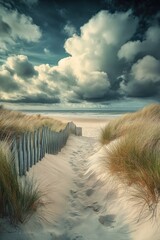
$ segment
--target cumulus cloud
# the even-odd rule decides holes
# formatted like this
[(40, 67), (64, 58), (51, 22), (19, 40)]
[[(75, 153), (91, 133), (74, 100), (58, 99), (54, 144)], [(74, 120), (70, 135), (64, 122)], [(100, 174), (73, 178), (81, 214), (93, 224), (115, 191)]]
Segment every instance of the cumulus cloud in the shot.
[(18, 91), (19, 89), (19, 88), (18, 84), (14, 80), (10, 72), (4, 69), (1, 69), (0, 72), (0, 92), (11, 92)]
[(130, 41), (124, 44), (120, 49), (118, 53), (118, 55), (119, 59), (125, 58), (124, 59), (129, 62), (134, 60), (137, 57), (143, 57), (146, 55), (152, 55), (159, 59), (160, 55), (160, 51), (157, 51), (158, 47), (159, 49), (160, 37), (160, 28), (157, 24), (156, 26), (153, 26), (149, 27), (145, 35), (145, 39), (142, 41), (138, 40), (134, 41)]
[(136, 80), (139, 81), (144, 82), (149, 81), (155, 83), (160, 82), (160, 61), (151, 56), (146, 56), (142, 59), (138, 60), (138, 62), (133, 65), (131, 69), (131, 73)]
[[(91, 18), (88, 23), (81, 27), (81, 32), (80, 36), (75, 34), (70, 38), (66, 41), (64, 46), (67, 53), (71, 55), (71, 57), (64, 59), (59, 62), (58, 69), (63, 72), (67, 73), (71, 78), (75, 79), (76, 83), (76, 92), (84, 99), (89, 99), (107, 97), (109, 94), (111, 97), (110, 91), (113, 87), (118, 75), (122, 72), (122, 64), (118, 62), (117, 52), (120, 46), (132, 37), (136, 30), (138, 22), (138, 20), (132, 16), (130, 11), (123, 13), (122, 12), (118, 13), (112, 14), (107, 11), (101, 11)], [(95, 90), (97, 87), (97, 91)]]
[(121, 83), (121, 87), (128, 96), (133, 97), (147, 97), (156, 95), (159, 93), (160, 95), (160, 61), (151, 56), (145, 56), (145, 57), (139, 60), (132, 66), (130, 74), (130, 78), (128, 83), (123, 82)]
[(93, 71), (91, 72), (82, 74), (78, 80), (77, 79), (78, 85), (80, 87), (78, 87), (76, 92), (81, 98), (86, 100), (89, 99), (93, 99), (98, 98), (96, 99), (102, 98), (106, 95), (108, 88), (109, 90), (110, 84), (107, 74), (104, 72)]
[(0, 9), (0, 50), (2, 51), (6, 51), (8, 50), (8, 46), (12, 46), (16, 44), (16, 40), (21, 39), (21, 40), (25, 40), (27, 42), (36, 42), (40, 39), (41, 35), (42, 35), (39, 27), (33, 23), (32, 18), (20, 13), (16, 10), (9, 10), (1, 6)]
[[(144, 40), (131, 41), (138, 28), (138, 19), (133, 16), (131, 11), (123, 12), (117, 12), (112, 14), (107, 11), (100, 11), (81, 27), (79, 35), (75, 33), (65, 41), (64, 47), (69, 56), (60, 60), (56, 67), (45, 63), (38, 66), (33, 66), (29, 61), (27, 57), (23, 55), (9, 57), (4, 65), (2, 66), (3, 74), (6, 78), (6, 82), (14, 83), (15, 94), (17, 94), (17, 101), (30, 102), (46, 102), (51, 103), (71, 101), (72, 102), (80, 102), (84, 100), (91, 101), (99, 101), (126, 96), (135, 97), (146, 97), (160, 95), (160, 68), (159, 53), (155, 49), (159, 40), (159, 28), (157, 25), (149, 27), (146, 32)], [(10, 24), (3, 19), (3, 23), (1, 27), (4, 31), (4, 37), (12, 30)], [(5, 98), (11, 96), (11, 92), (7, 91), (4, 82), (0, 94), (2, 99), (2, 90)], [(43, 51), (47, 53), (47, 48)]]
[[(21, 55), (17, 55), (19, 56), (14, 56), (8, 57), (5, 63), (1, 66), (0, 71), (0, 99), (6, 101), (19, 102), (32, 103), (30, 102), (39, 103), (56, 103), (60, 101), (58, 96), (60, 91), (54, 83), (54, 82), (50, 81), (49, 74), (47, 76), (47, 66), (45, 69), (43, 66), (39, 67), (39, 73), (32, 64), (28, 60), (27, 56)], [(42, 70), (43, 67), (46, 71), (46, 73)], [(46, 79), (46, 75), (48, 78)]]
[(28, 61), (28, 57), (23, 55), (17, 55), (19, 56), (14, 56), (8, 57), (8, 60), (7, 58), (6, 64), (7, 68), (11, 70), (16, 74), (23, 79), (27, 79), (31, 78), (39, 73), (35, 70), (33, 65)]

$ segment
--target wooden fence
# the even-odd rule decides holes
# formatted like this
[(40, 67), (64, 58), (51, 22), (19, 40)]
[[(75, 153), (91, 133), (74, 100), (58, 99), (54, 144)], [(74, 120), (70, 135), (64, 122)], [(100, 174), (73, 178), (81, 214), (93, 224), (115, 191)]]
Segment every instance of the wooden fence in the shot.
[(73, 122), (69, 122), (64, 130), (62, 130), (59, 132), (52, 131), (49, 127), (43, 127), (38, 129), (33, 132), (28, 132), (21, 135), (17, 138), (15, 137), (12, 142), (11, 148), (14, 158), (17, 170), (18, 171), (20, 176), (25, 175), (28, 170), (45, 156), (45, 153), (52, 154), (58, 154), (58, 153), (65, 145), (70, 134), (74, 134), (78, 136), (82, 136), (82, 128), (76, 127), (76, 126)]

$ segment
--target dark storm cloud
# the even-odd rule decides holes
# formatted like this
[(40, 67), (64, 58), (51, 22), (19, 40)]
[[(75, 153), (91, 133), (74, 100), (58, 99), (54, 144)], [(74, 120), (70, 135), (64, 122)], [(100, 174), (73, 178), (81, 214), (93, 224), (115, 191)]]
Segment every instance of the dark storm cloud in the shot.
[[(14, 100), (10, 100), (9, 102), (16, 103), (38, 103), (42, 104), (46, 103), (50, 104), (48, 103), (52, 104), (61, 102), (60, 101), (60, 99), (56, 97), (52, 96), (53, 97), (50, 97), (46, 94), (41, 93), (41, 94), (34, 95), (28, 96), (30, 95), (26, 96), (25, 96), (22, 98)], [(1, 100), (2, 102), (2, 99)]]
[(18, 76), (23, 77), (21, 78), (25, 78), (27, 79), (32, 77), (36, 75), (37, 75), (37, 73), (34, 69), (32, 64), (26, 62), (22, 62), (22, 63), (17, 64), (15, 70)]
[(149, 97), (155, 97), (160, 94), (160, 83), (155, 84), (155, 83), (148, 81), (145, 82), (131, 81), (125, 86), (123, 86), (124, 92), (125, 90), (125, 95), (129, 97), (138, 97), (142, 98)]
[(18, 85), (14, 80), (10, 74), (9, 72), (5, 71), (2, 74), (0, 71), (0, 93), (3, 92), (9, 93), (14, 92), (19, 90), (19, 86)]
[(9, 73), (15, 74), (23, 79), (28, 80), (33, 77), (39, 74), (38, 73), (36, 70), (35, 71), (33, 64), (29, 62), (27, 57), (23, 55), (17, 55), (19, 56), (14, 56), (8, 57), (6, 65), (4, 65), (7, 70), (11, 72)]
[(38, 2), (38, 0), (23, 0), (21, 1), (25, 3), (23, 4), (26, 4), (30, 6), (31, 5), (37, 4)]
[(145, 57), (137, 61), (132, 67), (126, 83), (124, 82), (126, 81), (122, 81), (121, 86), (121, 88), (127, 96), (132, 97), (148, 97), (160, 95), (160, 61), (157, 59), (151, 56), (145, 56)]
[(9, 25), (3, 21), (1, 15), (0, 18), (0, 31), (1, 37), (5, 37), (9, 35), (10, 33), (11, 35), (11, 29)]
[(42, 90), (42, 93), (47, 93), (50, 97), (55, 96), (58, 98), (58, 96), (60, 92), (58, 88), (50, 88), (49, 84), (46, 82), (42, 82), (44, 83), (40, 83), (38, 86), (38, 88), (41, 92)]

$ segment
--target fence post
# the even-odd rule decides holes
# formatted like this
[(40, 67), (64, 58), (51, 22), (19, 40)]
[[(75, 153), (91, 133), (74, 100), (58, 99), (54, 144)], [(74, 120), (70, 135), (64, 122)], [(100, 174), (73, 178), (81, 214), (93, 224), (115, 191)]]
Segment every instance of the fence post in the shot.
[(25, 174), (28, 169), (28, 154), (26, 148), (26, 133), (23, 133), (22, 137), (23, 135), (22, 140), (22, 144), (23, 158), (24, 168), (23, 166), (24, 170)]
[(51, 154), (54, 154), (55, 150), (55, 141), (54, 143), (55, 139), (54, 131), (51, 131), (51, 144), (52, 142), (51, 150)]
[(46, 131), (46, 153), (49, 153), (49, 128), (47, 126)]
[(16, 137), (14, 137), (12, 143), (12, 147), (11, 151), (14, 159), (15, 167), (18, 174), (20, 174), (19, 165), (18, 152), (17, 145), (17, 141)]
[(30, 154), (30, 166), (31, 168), (34, 164), (34, 156), (33, 143), (33, 139), (34, 135), (33, 134), (35, 133), (31, 132), (30, 132), (28, 136), (29, 140), (28, 138), (28, 143), (29, 145), (28, 146)]
[(40, 155), (42, 153), (40, 152), (41, 148), (41, 131), (39, 128), (37, 131), (37, 163), (40, 159)]
[(41, 130), (41, 142), (40, 155), (40, 160), (44, 157), (45, 153), (45, 144), (44, 139), (45, 141), (44, 134), (45, 130), (44, 126)]
[(20, 136), (18, 140), (18, 154), (19, 166), (19, 170), (20, 176), (24, 175), (24, 168), (23, 159), (22, 144), (22, 136)]
[(34, 134), (33, 146), (34, 152), (34, 166), (36, 164), (37, 160), (37, 132), (35, 129)]
[(56, 132), (54, 132), (55, 138), (54, 137), (55, 149), (55, 154), (58, 154), (58, 133)]
[(82, 136), (82, 128), (80, 127), (76, 127), (76, 136)]

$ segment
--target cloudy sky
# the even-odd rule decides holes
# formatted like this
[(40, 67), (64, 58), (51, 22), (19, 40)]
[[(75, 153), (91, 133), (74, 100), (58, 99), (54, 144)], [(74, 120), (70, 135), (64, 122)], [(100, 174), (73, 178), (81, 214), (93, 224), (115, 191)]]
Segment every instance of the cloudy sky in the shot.
[(118, 0), (83, 0), (79, 1), (69, 0), (0, 0), (0, 101), (14, 103), (46, 103), (50, 104), (57, 103), (80, 103), (87, 102), (95, 104), (96, 102), (103, 103), (111, 100), (122, 101), (125, 99), (142, 99), (147, 101), (147, 99), (160, 100), (160, 9), (157, 0), (143, 0), (145, 1), (131, 0), (126, 1)]

